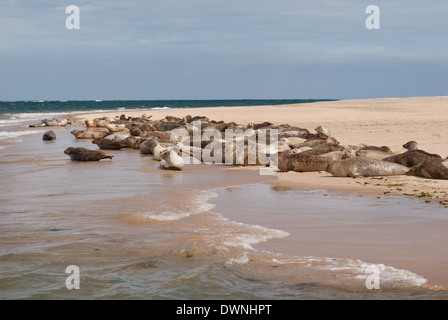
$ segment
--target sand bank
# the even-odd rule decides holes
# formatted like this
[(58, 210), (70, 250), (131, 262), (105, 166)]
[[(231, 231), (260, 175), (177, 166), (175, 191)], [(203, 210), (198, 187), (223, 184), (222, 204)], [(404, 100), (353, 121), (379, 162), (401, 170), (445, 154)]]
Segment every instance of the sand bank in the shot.
[[(349, 100), (273, 106), (227, 107), (152, 110), (122, 111), (111, 113), (84, 114), (76, 116), (77, 119), (92, 119), (104, 116), (113, 117), (124, 113), (128, 116), (152, 115), (153, 120), (161, 119), (168, 115), (182, 117), (189, 115), (203, 115), (215, 120), (232, 121), (241, 123), (270, 121), (275, 124), (285, 123), (312, 131), (317, 125), (328, 126), (341, 144), (355, 144), (364, 143), (368, 145), (388, 146), (396, 153), (404, 152), (402, 145), (411, 140), (416, 140), (425, 151), (437, 153), (444, 157), (448, 156), (448, 112), (448, 97), (439, 97), (390, 98), (355, 100)], [(448, 180), (431, 180), (415, 177), (400, 176), (386, 177), (382, 179), (362, 178), (357, 179), (332, 177), (326, 173), (303, 173), (289, 172), (276, 174), (278, 178), (274, 183), (285, 186), (356, 191), (373, 193), (378, 195), (395, 194), (417, 197), (427, 200), (448, 200)]]

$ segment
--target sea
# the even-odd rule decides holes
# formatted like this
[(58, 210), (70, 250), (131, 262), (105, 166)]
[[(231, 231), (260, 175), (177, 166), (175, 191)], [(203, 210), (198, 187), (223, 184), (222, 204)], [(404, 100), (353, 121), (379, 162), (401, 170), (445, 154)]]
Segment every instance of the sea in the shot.
[(89, 140), (77, 140), (69, 133), (75, 126), (53, 128), (58, 138), (53, 142), (42, 141), (42, 135), (48, 128), (28, 128), (29, 124), (73, 114), (148, 109), (189, 108), (283, 104), (313, 102), (309, 100), (96, 101), (0, 101), (0, 299), (148, 300), (238, 300), (423, 299), (447, 300), (448, 258), (448, 210), (433, 203), (396, 196), (376, 196), (316, 189), (297, 189), (278, 185), (276, 176), (262, 176), (253, 168), (238, 168), (227, 165), (190, 164), (178, 172), (160, 170), (158, 161), (133, 149), (107, 150), (115, 158), (93, 163), (72, 162), (63, 152), (69, 146), (96, 148)]

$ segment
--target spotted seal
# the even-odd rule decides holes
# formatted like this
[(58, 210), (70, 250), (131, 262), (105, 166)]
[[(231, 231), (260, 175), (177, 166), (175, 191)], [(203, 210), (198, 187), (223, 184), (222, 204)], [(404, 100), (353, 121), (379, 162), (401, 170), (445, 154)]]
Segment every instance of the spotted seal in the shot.
[(346, 159), (339, 161), (334, 161), (329, 164), (325, 170), (334, 176), (339, 177), (380, 176), (405, 175), (409, 170), (409, 168), (399, 164), (379, 160), (364, 158), (357, 157), (353, 158)]
[(104, 152), (96, 150), (91, 150), (84, 148), (80, 147), (76, 148), (72, 147), (69, 147), (63, 152), (68, 155), (72, 161), (98, 161), (102, 159), (111, 159), (114, 157), (113, 156), (105, 154)]

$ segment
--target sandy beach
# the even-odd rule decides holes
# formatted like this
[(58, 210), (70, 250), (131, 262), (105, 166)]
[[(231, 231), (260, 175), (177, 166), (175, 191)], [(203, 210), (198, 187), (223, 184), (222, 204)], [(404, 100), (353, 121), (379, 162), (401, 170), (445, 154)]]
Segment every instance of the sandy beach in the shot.
[[(107, 113), (83, 114), (75, 117), (79, 120), (89, 120), (105, 116), (111, 118), (124, 113), (128, 116), (152, 115), (152, 119), (159, 120), (168, 115), (179, 117), (201, 115), (217, 120), (232, 121), (243, 124), (251, 122), (256, 123), (267, 121), (277, 124), (288, 124), (307, 129), (311, 132), (320, 125), (330, 128), (334, 137), (343, 145), (356, 145), (360, 143), (378, 146), (388, 146), (396, 153), (404, 152), (403, 144), (412, 140), (417, 141), (425, 151), (439, 154), (443, 157), (448, 157), (448, 133), (446, 129), (448, 125), (448, 97), (435, 97), (395, 98), (352, 100), (347, 100), (290, 105), (245, 107), (233, 107), (148, 110)], [(303, 188), (321, 188), (361, 192), (382, 195), (402, 195), (440, 202), (448, 199), (448, 180), (430, 180), (416, 177), (400, 176), (386, 177), (380, 180), (369, 178), (350, 179), (333, 177), (324, 172), (299, 173), (290, 172), (276, 174), (277, 179), (274, 184)]]

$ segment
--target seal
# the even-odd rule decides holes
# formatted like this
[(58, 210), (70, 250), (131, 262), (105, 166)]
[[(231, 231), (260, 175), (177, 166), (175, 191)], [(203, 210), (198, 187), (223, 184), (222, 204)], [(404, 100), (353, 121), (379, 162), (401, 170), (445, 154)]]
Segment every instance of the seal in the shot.
[(393, 154), (392, 150), (387, 146), (380, 146), (382, 147), (374, 146), (367, 146), (365, 145), (361, 148), (360, 149), (361, 151), (368, 150), (379, 151)]
[(407, 167), (412, 167), (417, 165), (424, 160), (428, 158), (441, 159), (442, 159), (440, 155), (434, 154), (430, 154), (422, 150), (416, 149), (412, 150), (410, 150), (401, 154), (391, 156), (383, 159), (383, 160), (388, 162), (395, 163), (403, 165)]
[(448, 180), (448, 169), (446, 161), (441, 162), (436, 159), (432, 158), (427, 158), (417, 165), (411, 168), (407, 174), (407, 175), (412, 176), (417, 176), (432, 179), (441, 179)]
[(45, 133), (44, 134), (42, 138), (44, 141), (51, 141), (56, 139), (56, 135), (53, 131), (49, 131)]
[(131, 128), (130, 131), (130, 135), (137, 137), (142, 135), (143, 133), (143, 131), (138, 127), (133, 127), (135, 128)]
[(310, 155), (320, 155), (331, 152), (336, 151), (344, 151), (344, 148), (337, 145), (325, 143), (324, 144), (320, 144), (316, 146), (312, 147), (312, 149), (311, 150), (303, 151), (303, 154)]
[(159, 142), (157, 138), (156, 137), (152, 137), (145, 140), (145, 141), (141, 143), (139, 148), (141, 153), (144, 154), (153, 155), (155, 160), (160, 160), (161, 158), (161, 152), (164, 148)]
[(113, 140), (106, 138), (96, 138), (92, 140), (92, 143), (98, 145), (98, 146), (100, 149), (119, 150), (125, 146), (117, 140)]
[(386, 152), (378, 150), (366, 149), (362, 149), (356, 152), (357, 156), (362, 157), (370, 158), (371, 159), (382, 160), (389, 157), (393, 156), (394, 154), (390, 152)]
[(284, 142), (290, 146), (297, 145), (298, 145), (305, 142), (306, 140), (302, 138), (296, 137), (292, 137), (288, 138), (283, 138), (278, 141), (280, 142)]
[(409, 168), (399, 164), (379, 160), (364, 158), (358, 158), (352, 158), (346, 159), (339, 161), (334, 161), (328, 164), (326, 171), (336, 177), (358, 177), (362, 176), (366, 177), (371, 176), (382, 176), (401, 175), (405, 175), (409, 170)]
[[(290, 146), (294, 149), (298, 149), (304, 147), (309, 147), (313, 148), (320, 144), (325, 144), (326, 142), (326, 140), (321, 140), (315, 139), (317, 140), (307, 140), (304, 142), (297, 144), (293, 144)], [(287, 138), (290, 139), (292, 138)]]
[(109, 135), (110, 134), (109, 132), (96, 130), (87, 129), (85, 130), (74, 130), (70, 133), (74, 135), (76, 139), (88, 139), (103, 138)]
[(69, 123), (68, 119), (64, 119), (60, 120), (56, 119), (47, 120), (49, 119), (45, 119), (40, 121), (45, 124), (45, 126), (53, 127), (64, 126), (65, 126)]
[(97, 118), (92, 121), (94, 122), (96, 127), (101, 128), (106, 128), (110, 123), (109, 119), (105, 117), (103, 118)]
[(63, 152), (68, 155), (69, 155), (71, 160), (74, 161), (98, 161), (102, 159), (111, 159), (114, 157), (113, 156), (105, 154), (104, 152), (96, 150), (91, 150), (84, 148), (81, 147), (77, 148), (69, 147)]
[(315, 128), (315, 130), (317, 133), (321, 133), (327, 136), (327, 137), (331, 137), (332, 133), (330, 129), (326, 127), (322, 126), (319, 126)]
[(163, 149), (160, 153), (161, 160), (160, 165), (160, 167), (165, 170), (182, 170), (184, 163), (184, 162), (183, 158), (178, 155), (178, 150), (179, 150), (178, 146), (172, 146), (174, 147), (170, 147)]
[(121, 132), (125, 130), (126, 128), (124, 124), (107, 124), (106, 127), (109, 131), (111, 133)]
[(415, 141), (410, 141), (406, 143), (403, 145), (403, 149), (404, 148), (408, 150), (421, 150), (421, 149), (417, 142)]
[(278, 139), (296, 137), (305, 139), (308, 139), (309, 131), (306, 129), (297, 128), (298, 129), (296, 130), (292, 130), (296, 128), (286, 128), (289, 130), (279, 132), (278, 135)]
[(146, 139), (141, 138), (132, 136), (129, 136), (117, 142), (121, 143), (124, 147), (126, 147), (134, 149), (139, 149), (140, 146)]
[(94, 127), (96, 127), (96, 122), (93, 120), (85, 120), (85, 124), (87, 128)]
[(325, 170), (329, 163), (327, 159), (313, 155), (307, 155), (303, 153), (295, 153), (291, 151), (286, 151), (278, 154), (278, 169), (283, 172), (293, 171), (300, 172), (306, 172), (321, 171)]
[[(314, 149), (313, 148), (307, 147), (301, 147), (303, 148), (295, 149), (290, 149), (292, 153), (299, 153), (304, 152), (310, 150)], [(286, 151), (288, 151), (287, 149)]]

